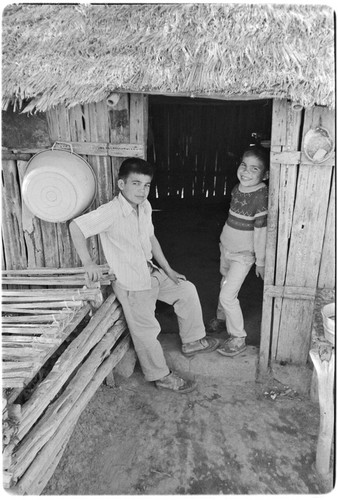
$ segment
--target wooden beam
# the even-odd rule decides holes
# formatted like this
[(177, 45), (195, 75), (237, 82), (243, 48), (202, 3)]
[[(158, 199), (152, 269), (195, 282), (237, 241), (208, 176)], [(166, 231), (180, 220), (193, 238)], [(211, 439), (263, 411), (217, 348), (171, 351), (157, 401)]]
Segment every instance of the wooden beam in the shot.
[(264, 294), (273, 297), (283, 298), (283, 297), (299, 299), (305, 300), (314, 299), (316, 292), (316, 288), (306, 287), (289, 286), (275, 285), (266, 285), (264, 288)]
[(285, 151), (280, 152), (276, 152), (272, 151), (270, 157), (270, 161), (273, 163), (292, 165), (298, 165), (302, 162), (302, 165), (311, 166), (315, 165), (326, 166), (333, 166), (335, 160), (332, 152), (332, 156), (321, 163), (313, 162), (301, 151)]
[[(68, 141), (64, 143), (71, 146), (74, 153), (84, 155), (122, 157), (144, 157), (145, 149), (143, 142), (139, 144), (135, 143), (130, 144), (126, 143), (117, 144), (119, 143), (99, 142), (86, 142)], [(14, 149), (2, 152), (3, 156), (3, 159), (30, 159), (30, 155), (39, 153), (51, 149), (50, 145), (46, 145), (40, 148), (24, 148)], [(55, 149), (69, 151), (69, 148), (62, 147), (61, 144)]]

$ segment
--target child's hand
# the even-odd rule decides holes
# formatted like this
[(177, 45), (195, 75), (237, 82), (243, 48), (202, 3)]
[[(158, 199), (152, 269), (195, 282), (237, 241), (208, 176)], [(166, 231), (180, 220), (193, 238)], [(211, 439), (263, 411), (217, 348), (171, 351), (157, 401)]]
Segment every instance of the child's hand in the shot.
[(172, 269), (170, 269), (166, 271), (166, 273), (171, 280), (172, 280), (178, 285), (180, 280), (186, 280), (186, 277), (183, 275), (179, 273), (178, 273)]
[(102, 276), (102, 272), (100, 266), (94, 263), (89, 263), (85, 265), (84, 266), (85, 272), (89, 280), (90, 281), (95, 282), (99, 281)]
[(257, 277), (261, 277), (264, 280), (265, 267), (263, 266), (257, 266), (256, 264), (256, 275)]

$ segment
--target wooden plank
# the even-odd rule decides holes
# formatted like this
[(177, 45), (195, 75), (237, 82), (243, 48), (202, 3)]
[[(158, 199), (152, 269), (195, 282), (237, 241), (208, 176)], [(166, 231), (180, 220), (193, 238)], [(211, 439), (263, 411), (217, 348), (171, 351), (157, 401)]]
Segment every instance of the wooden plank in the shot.
[(134, 144), (138, 144), (142, 146), (143, 152), (143, 158), (146, 159), (146, 152), (148, 132), (148, 97), (141, 94), (136, 94), (130, 93), (130, 143)]
[[(267, 230), (266, 258), (265, 265), (265, 270), (264, 287), (270, 285), (274, 285), (274, 280), (276, 257), (277, 236), (279, 204), (278, 200), (280, 180), (280, 165), (272, 162), (270, 166), (269, 185), (269, 200)], [(258, 367), (258, 376), (263, 377), (267, 373), (270, 354), (270, 349), (272, 338), (272, 314), (273, 300), (264, 294), (262, 311), (261, 338)], [(274, 100), (272, 114), (272, 124), (271, 147), (271, 151), (281, 151), (282, 144), (285, 144), (285, 127), (287, 115), (286, 100)]]
[(4, 364), (4, 370), (8, 370), (17, 368), (18, 366), (19, 365), (22, 369), (27, 368), (31, 368), (33, 364), (31, 361), (25, 361), (27, 362), (20, 361), (22, 362), (7, 362), (5, 366)]
[(58, 247), (58, 236), (57, 225), (53, 223), (42, 220), (40, 220), (44, 258), (45, 265), (49, 267), (60, 267), (60, 263)]
[[(71, 277), (67, 278), (67, 279), (55, 277), (42, 277), (4, 277), (2, 280), (3, 284), (31, 285), (40, 285), (51, 286), (53, 285), (72, 286), (76, 285), (80, 286), (86, 284), (81, 278)], [(111, 279), (103, 277), (100, 281), (101, 285), (107, 285), (111, 283)]]
[(66, 320), (68, 319), (68, 312), (63, 312), (61, 313), (57, 313), (49, 315), (47, 314), (38, 316), (28, 315), (23, 318), (20, 316), (4, 316), (4, 323), (8, 324), (17, 323), (21, 322), (24, 318), (25, 324), (32, 323), (42, 323), (49, 322), (52, 324), (55, 322)]
[(139, 143), (139, 141), (131, 140), (130, 133), (130, 120), (129, 101), (129, 97), (127, 93), (121, 94), (119, 100), (114, 107), (110, 107), (108, 110), (109, 117), (110, 137), (110, 142), (114, 144), (128, 144), (129, 142), (134, 143)]
[(50, 308), (60, 309), (67, 308), (75, 308), (80, 307), (85, 303), (82, 301), (72, 301), (59, 300), (61, 301), (53, 302), (48, 301), (44, 302), (18, 303), (12, 305), (2, 304), (2, 311), (8, 312), (11, 308), (15, 307), (20, 310), (24, 309), (39, 308), (44, 310)]
[(84, 300), (90, 300), (97, 297), (98, 289), (94, 288), (57, 288), (51, 289), (39, 288), (41, 289), (17, 290), (3, 290), (2, 295), (3, 301), (6, 301), (8, 297), (20, 298), (21, 296), (25, 301), (27, 297), (33, 298), (37, 296), (38, 300), (50, 300), (51, 296), (57, 300), (60, 298), (66, 300), (77, 300), (80, 298)]
[[(38, 275), (69, 275), (73, 274), (77, 275), (80, 274), (84, 275), (85, 271), (84, 267), (80, 267), (58, 268), (53, 267), (53, 268), (48, 267), (44, 267), (31, 269), (10, 269), (2, 270), (2, 275), (27, 275), (31, 276)], [(100, 266), (102, 273), (109, 272), (109, 265), (105, 264)]]
[(64, 267), (68, 267), (76, 264), (77, 262), (74, 258), (73, 245), (68, 227), (70, 225), (65, 222), (63, 223), (56, 223), (58, 239), (57, 243), (58, 247), (59, 260), (60, 266)]
[[(66, 223), (49, 223), (45, 221), (41, 221), (41, 225), (43, 230), (45, 254), (46, 254), (45, 265), (50, 266), (63, 266), (68, 267), (77, 263), (73, 253), (68, 227)], [(69, 118), (69, 111), (63, 106), (57, 106), (56, 108), (47, 112), (47, 120), (50, 137), (52, 141), (69, 143), (71, 136), (71, 129), (72, 125)], [(53, 241), (54, 246), (51, 245), (51, 241)], [(57, 147), (62, 148), (61, 144)], [(46, 230), (46, 239), (45, 237)]]
[(21, 195), (18, 180), (17, 166), (15, 161), (10, 160), (3, 162), (2, 168), (2, 176), (3, 180), (2, 191), (2, 227), (5, 255), (6, 267), (17, 268), (23, 268), (27, 267), (27, 258), (24, 238), (22, 228), (22, 213), (20, 201)]
[(266, 285), (264, 289), (264, 293), (272, 297), (290, 297), (299, 298), (303, 300), (312, 299), (316, 294), (316, 287), (305, 287), (274, 285)]
[[(299, 151), (284, 151), (280, 152), (271, 152), (271, 161), (278, 163), (292, 165), (297, 165), (301, 163), (310, 167), (314, 165), (314, 164), (303, 152)], [(332, 166), (335, 158), (331, 157), (324, 162), (319, 164), (322, 166)], [(301, 119), (301, 115), (295, 111), (295, 116)]]
[(3, 150), (2, 153), (2, 161), (11, 160), (19, 161), (20, 160), (25, 161), (29, 161), (31, 157), (31, 154), (29, 153), (16, 153), (8, 152), (5, 150)]
[(145, 159), (146, 157), (146, 152), (145, 145), (141, 144), (134, 144), (108, 144), (108, 149), (107, 153), (109, 156), (126, 158), (124, 157), (137, 157)]
[(24, 383), (22, 379), (23, 378), (12, 378), (8, 379), (4, 379), (2, 382), (3, 388), (17, 388), (19, 389), (24, 388)]
[[(109, 108), (108, 114), (109, 118), (110, 140), (111, 144), (117, 145), (121, 144), (123, 150), (123, 146), (132, 142), (130, 136), (130, 121), (129, 94), (125, 93), (126, 94), (121, 94), (118, 102), (114, 108)], [(125, 158), (134, 156), (134, 153), (129, 155), (127, 149), (125, 151), (125, 157), (118, 155), (113, 155), (111, 158), (111, 164), (113, 187), (113, 194), (116, 195), (120, 192), (117, 185), (118, 176), (118, 172), (121, 164)]]
[[(55, 338), (39, 336), (27, 336), (23, 335), (21, 336), (9, 335), (11, 336), (6, 335), (2, 335), (2, 347), (10, 347), (14, 345), (14, 344), (18, 344), (18, 346), (23, 346), (24, 344), (33, 346), (37, 343), (41, 344), (60, 344), (60, 340)], [(3, 366), (3, 373), (5, 373), (9, 370), (6, 362)]]
[[(310, 169), (307, 165), (300, 164), (297, 186), (297, 195), (295, 203), (285, 284), (287, 286), (317, 287), (317, 283), (321, 256), (331, 181), (332, 166), (313, 165)], [(281, 312), (280, 327), (276, 357), (278, 361), (284, 360), (296, 363), (306, 364), (311, 340), (311, 334), (314, 300), (292, 300), (284, 298)], [(321, 108), (314, 110), (305, 110), (303, 132), (304, 136), (309, 128), (313, 128), (330, 120), (331, 113), (325, 108)]]
[[(291, 231), (293, 219), (293, 214), (296, 191), (296, 186), (298, 170), (294, 165), (284, 163), (280, 165), (279, 202), (279, 212), (278, 219), (275, 280), (275, 285), (279, 286), (285, 284), (286, 267), (287, 263)], [(286, 116), (287, 114), (285, 143), (282, 147), (282, 152), (286, 157), (283, 161), (290, 160), (287, 156), (289, 152), (297, 148), (300, 140), (300, 135), (302, 119), (302, 115), (294, 110), (290, 102), (286, 104)], [(275, 360), (279, 336), (280, 320), (280, 316), (282, 308), (282, 298), (277, 297), (274, 302), (272, 331), (271, 352), (271, 358)]]
[[(83, 142), (63, 139), (62, 142), (59, 138), (60, 143), (57, 148), (69, 151), (69, 147), (65, 145), (71, 145), (74, 153), (81, 155), (103, 156), (104, 157), (110, 156), (119, 157), (136, 157), (145, 158), (146, 154), (144, 145), (136, 143), (113, 143), (108, 141), (104, 142), (87, 141)], [(42, 152), (51, 148), (47, 143), (44, 147), (36, 148), (22, 148), (13, 150), (2, 152), (2, 160), (18, 160), (29, 161), (32, 155)], [(61, 146), (63, 142), (65, 146)]]
[(290, 241), (289, 259), (287, 269), (286, 284), (294, 286), (316, 286), (317, 282), (324, 234), (331, 179), (331, 167), (314, 166), (310, 169), (304, 168), (300, 167), (297, 189), (297, 195)]
[[(107, 102), (105, 101), (90, 104), (84, 107), (89, 139), (91, 141), (104, 141), (109, 142), (109, 133), (110, 135)], [(97, 180), (97, 190), (95, 206), (99, 206), (108, 202), (113, 198), (113, 186), (111, 160), (107, 155), (103, 156), (89, 156), (88, 159), (94, 170)], [(96, 236), (95, 243), (95, 258), (101, 263), (106, 262), (101, 243), (100, 238)]]
[(319, 288), (328, 288), (335, 289), (335, 277), (336, 259), (335, 230), (336, 226), (335, 217), (336, 204), (335, 189), (335, 174), (333, 169), (331, 192), (326, 222), (323, 246), (319, 272), (318, 285)]
[[(31, 268), (44, 266), (44, 254), (40, 221), (28, 208), (23, 199), (22, 200), (22, 227), (27, 250), (27, 266)], [(21, 189), (28, 162), (18, 161), (17, 163), (20, 185)]]
[(2, 334), (31, 335), (43, 334), (44, 336), (48, 335), (52, 336), (57, 334), (59, 331), (58, 327), (54, 327), (49, 325), (47, 327), (43, 326), (29, 325), (25, 325), (19, 324), (21, 325), (12, 326), (14, 325), (6, 326), (2, 325)]

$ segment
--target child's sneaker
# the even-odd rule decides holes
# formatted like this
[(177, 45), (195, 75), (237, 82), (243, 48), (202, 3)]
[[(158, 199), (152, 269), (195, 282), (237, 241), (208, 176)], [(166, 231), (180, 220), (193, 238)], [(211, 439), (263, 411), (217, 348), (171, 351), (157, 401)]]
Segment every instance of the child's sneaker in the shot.
[(245, 338), (241, 337), (231, 337), (225, 341), (221, 347), (217, 349), (217, 353), (218, 352), (224, 356), (232, 357), (237, 355), (244, 351), (246, 348)]
[(158, 389), (162, 389), (171, 390), (175, 392), (183, 394), (191, 392), (196, 388), (197, 384), (194, 380), (186, 380), (172, 372), (171, 371), (168, 375), (159, 380), (155, 381), (155, 385)]
[(225, 320), (223, 320), (216, 318), (214, 318), (210, 320), (206, 327), (207, 334), (208, 333), (223, 333), (226, 331), (226, 327)]

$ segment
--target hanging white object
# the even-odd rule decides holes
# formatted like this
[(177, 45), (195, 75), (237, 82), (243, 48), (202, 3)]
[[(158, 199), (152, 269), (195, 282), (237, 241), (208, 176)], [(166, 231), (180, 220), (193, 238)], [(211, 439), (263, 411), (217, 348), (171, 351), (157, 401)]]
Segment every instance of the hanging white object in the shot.
[(50, 222), (65, 222), (77, 216), (91, 206), (96, 194), (96, 178), (92, 167), (80, 156), (73, 153), (71, 145), (67, 144), (71, 150), (55, 149), (56, 144), (65, 144), (56, 142), (51, 149), (38, 153), (29, 161), (22, 185), (22, 193), (23, 199), (29, 210), (40, 219)]

